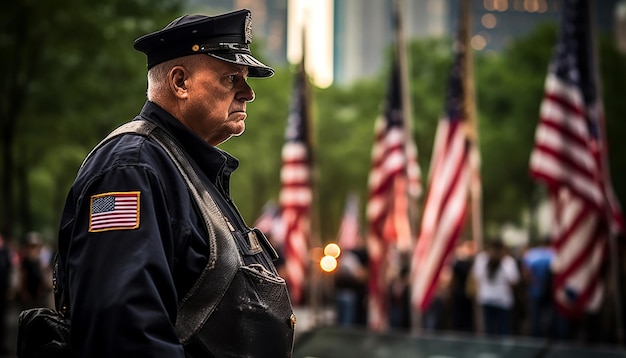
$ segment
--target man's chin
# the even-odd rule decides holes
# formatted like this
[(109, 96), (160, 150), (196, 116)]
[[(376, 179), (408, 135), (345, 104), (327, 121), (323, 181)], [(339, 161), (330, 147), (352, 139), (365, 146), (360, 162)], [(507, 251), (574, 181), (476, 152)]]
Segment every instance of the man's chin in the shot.
[(241, 136), (245, 131), (245, 125), (242, 121), (242, 125), (240, 130), (238, 131), (233, 132), (231, 135), (231, 137), (234, 136)]
[(233, 133), (229, 136), (224, 139), (217, 144), (218, 145), (220, 145), (224, 143), (233, 137), (237, 137), (242, 135), (244, 133), (245, 129), (245, 128), (239, 132), (235, 133)]

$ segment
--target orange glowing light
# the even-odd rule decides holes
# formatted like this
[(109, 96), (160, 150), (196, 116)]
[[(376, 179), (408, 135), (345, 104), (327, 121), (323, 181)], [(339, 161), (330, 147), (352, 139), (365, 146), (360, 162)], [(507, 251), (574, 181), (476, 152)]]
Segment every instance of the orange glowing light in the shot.
[(323, 271), (327, 272), (331, 272), (335, 270), (336, 269), (338, 264), (336, 258), (328, 255), (323, 257), (320, 261), (320, 266)]
[(339, 257), (341, 253), (341, 249), (338, 244), (332, 243), (328, 243), (324, 249), (324, 255), (331, 256), (335, 258)]

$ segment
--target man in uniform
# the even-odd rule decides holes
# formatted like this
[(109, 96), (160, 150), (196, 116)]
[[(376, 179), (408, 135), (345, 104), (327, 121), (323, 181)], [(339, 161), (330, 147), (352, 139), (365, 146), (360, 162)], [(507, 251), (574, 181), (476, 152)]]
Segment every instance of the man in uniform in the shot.
[[(247, 77), (271, 77), (275, 71), (253, 57), (249, 49), (251, 38), (251, 13), (246, 9), (216, 16), (186, 15), (173, 21), (161, 30), (138, 38), (133, 47), (147, 55), (148, 77), (147, 101), (133, 122), (147, 123), (175, 143), (175, 151), (185, 157), (201, 182), (199, 191), (207, 193), (216, 209), (209, 224), (180, 170), (161, 144), (149, 135), (126, 133), (104, 140), (85, 160), (68, 195), (59, 232), (59, 254), (55, 272), (57, 307), (71, 319), (71, 348), (77, 357), (168, 357), (291, 357), (295, 321), (284, 281), (277, 273), (272, 261), (276, 258), (275, 252), (260, 231), (247, 226), (229, 195), (229, 178), (238, 165), (236, 159), (215, 146), (245, 130), (246, 106), (256, 96), (247, 82)], [(220, 267), (220, 259), (229, 263)]]

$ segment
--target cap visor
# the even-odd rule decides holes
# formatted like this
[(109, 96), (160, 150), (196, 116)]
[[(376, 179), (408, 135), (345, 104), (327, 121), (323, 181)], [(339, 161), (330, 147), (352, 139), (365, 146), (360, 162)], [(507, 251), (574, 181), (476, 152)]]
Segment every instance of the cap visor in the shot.
[(249, 70), (248, 75), (250, 77), (270, 77), (274, 75), (274, 71), (271, 67), (267, 66), (259, 61), (250, 54), (242, 53), (205, 53), (208, 55), (217, 59), (236, 64), (240, 65), (247, 66)]

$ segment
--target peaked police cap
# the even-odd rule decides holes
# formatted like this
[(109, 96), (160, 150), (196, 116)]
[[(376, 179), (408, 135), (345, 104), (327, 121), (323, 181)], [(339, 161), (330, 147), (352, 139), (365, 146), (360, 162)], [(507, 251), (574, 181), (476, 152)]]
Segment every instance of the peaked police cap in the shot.
[(134, 48), (146, 54), (148, 69), (159, 63), (172, 59), (189, 55), (204, 53), (215, 58), (228, 62), (249, 67), (249, 77), (269, 77), (274, 74), (274, 70), (253, 57), (249, 48), (252, 38), (251, 12), (246, 9), (236, 11), (214, 16), (198, 15), (184, 15), (174, 20), (161, 30), (140, 37), (134, 41)]

